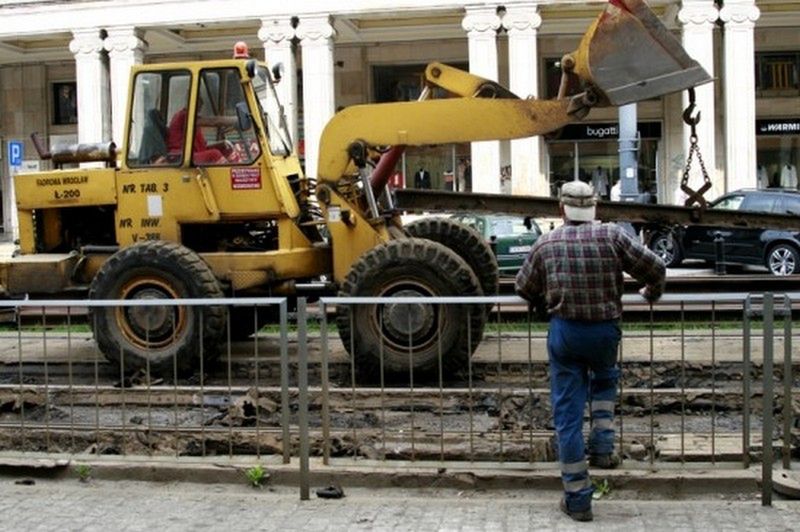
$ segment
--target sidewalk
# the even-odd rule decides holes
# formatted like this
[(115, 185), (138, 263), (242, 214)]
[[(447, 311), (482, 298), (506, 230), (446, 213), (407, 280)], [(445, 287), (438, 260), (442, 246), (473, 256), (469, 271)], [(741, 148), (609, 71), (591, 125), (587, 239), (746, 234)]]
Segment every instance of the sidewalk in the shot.
[(573, 522), (557, 510), (558, 492), (535, 490), (498, 491), (465, 491), (426, 489), (348, 489), (343, 500), (321, 500), (312, 495), (312, 500), (300, 502), (295, 488), (267, 487), (257, 490), (241, 485), (209, 485), (189, 483), (157, 483), (98, 480), (82, 483), (77, 480), (36, 480), (34, 485), (17, 485), (14, 478), (0, 476), (0, 520), (5, 530), (197, 530), (300, 530), (305, 531), (393, 530), (412, 531), (461, 530), (490, 531), (556, 530), (699, 530), (794, 530), (800, 518), (800, 502), (775, 501), (773, 507), (762, 507), (757, 500), (720, 500), (651, 501), (599, 500), (594, 505), (595, 522), (586, 524)]

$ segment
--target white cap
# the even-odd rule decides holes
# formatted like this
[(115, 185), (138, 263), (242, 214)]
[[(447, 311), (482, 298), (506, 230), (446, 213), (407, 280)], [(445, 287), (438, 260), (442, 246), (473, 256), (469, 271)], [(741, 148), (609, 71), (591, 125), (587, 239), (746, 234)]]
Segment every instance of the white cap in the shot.
[(595, 220), (597, 199), (595, 195), (592, 186), (581, 181), (571, 181), (563, 184), (560, 190), (559, 197), (561, 203), (564, 209), (565, 217), (572, 221), (587, 222)]

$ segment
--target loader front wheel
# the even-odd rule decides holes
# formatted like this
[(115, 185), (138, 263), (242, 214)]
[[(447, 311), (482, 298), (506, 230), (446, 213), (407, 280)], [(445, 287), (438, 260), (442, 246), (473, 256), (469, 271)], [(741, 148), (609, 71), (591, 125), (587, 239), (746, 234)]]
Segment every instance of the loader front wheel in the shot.
[[(443, 379), (449, 379), (465, 368), (483, 333), (484, 313), (482, 305), (420, 303), (339, 305), (338, 327), (342, 341), (354, 361), (356, 374), (361, 382), (378, 382), (382, 370), (386, 381), (409, 380), (412, 376), (415, 382), (438, 379), (440, 352)], [(407, 238), (381, 244), (363, 255), (354, 265), (342, 285), (340, 295), (352, 297), (402, 297), (481, 296), (482, 290), (475, 274), (466, 262), (454, 252), (442, 244), (425, 239)]]
[[(90, 320), (98, 347), (110, 361), (128, 373), (141, 369), (148, 369), (153, 376), (172, 376), (175, 370), (181, 375), (199, 367), (201, 355), (207, 363), (216, 356), (226, 322), (226, 309), (222, 305), (190, 306), (145, 305), (138, 306), (91, 307)], [(97, 273), (90, 287), (89, 298), (96, 300), (118, 299), (130, 301), (224, 297), (221, 287), (209, 267), (196, 253), (181, 245), (160, 241), (148, 241), (121, 250), (109, 258)]]

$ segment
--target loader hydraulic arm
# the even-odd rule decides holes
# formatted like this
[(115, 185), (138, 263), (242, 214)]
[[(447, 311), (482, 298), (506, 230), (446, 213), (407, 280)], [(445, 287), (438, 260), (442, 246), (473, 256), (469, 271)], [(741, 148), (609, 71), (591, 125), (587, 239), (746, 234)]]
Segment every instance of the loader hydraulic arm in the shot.
[[(426, 85), (445, 89), (454, 97), (419, 101), (351, 106), (338, 113), (329, 121), (321, 137), (317, 177), (320, 182), (337, 183), (352, 167), (354, 153), (365, 153), (369, 149), (390, 146), (421, 145), (521, 138), (552, 132), (582, 118), (595, 106), (615, 106), (656, 97), (711, 81), (710, 76), (692, 59), (642, 0), (611, 0), (586, 32), (577, 50), (562, 60), (563, 75), (577, 77), (582, 91), (579, 95), (552, 100), (522, 99), (496, 83), (438, 63), (430, 64), (426, 70)], [(362, 149), (353, 149), (353, 145), (361, 145)]]

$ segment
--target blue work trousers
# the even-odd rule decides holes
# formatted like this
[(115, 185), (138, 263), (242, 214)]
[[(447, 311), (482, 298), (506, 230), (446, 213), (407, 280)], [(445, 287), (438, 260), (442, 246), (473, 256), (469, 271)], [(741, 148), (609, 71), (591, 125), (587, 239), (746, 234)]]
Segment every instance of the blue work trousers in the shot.
[(614, 441), (613, 415), (619, 371), (616, 364), (618, 347), (621, 336), (621, 331), (616, 320), (594, 322), (570, 320), (554, 317), (550, 322), (547, 344), (550, 365), (551, 397), (561, 471), (567, 505), (570, 511), (583, 511), (590, 508), (593, 489), (589, 477), (582, 429), (585, 407), (588, 400), (590, 404), (591, 431), (588, 442), (588, 454), (612, 454)]

